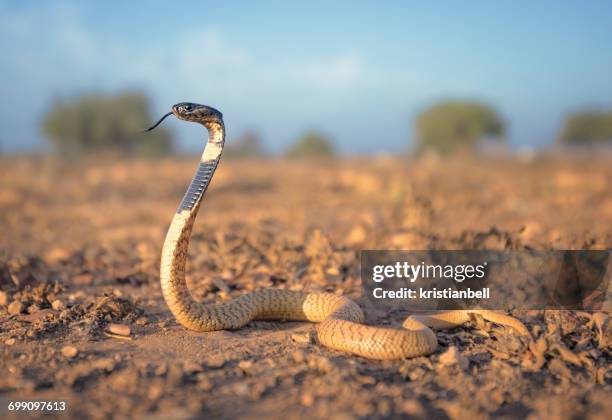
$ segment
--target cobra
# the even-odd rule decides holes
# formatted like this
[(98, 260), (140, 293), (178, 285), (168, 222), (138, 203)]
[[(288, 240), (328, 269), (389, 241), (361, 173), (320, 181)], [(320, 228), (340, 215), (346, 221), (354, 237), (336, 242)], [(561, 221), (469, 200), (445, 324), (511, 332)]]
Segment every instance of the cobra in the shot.
[(405, 320), (400, 328), (386, 328), (364, 325), (364, 313), (356, 303), (346, 297), (328, 293), (310, 293), (277, 289), (264, 289), (245, 294), (227, 302), (206, 304), (195, 301), (188, 290), (185, 279), (185, 271), (189, 242), (194, 222), (222, 155), (225, 139), (225, 128), (222, 113), (212, 107), (183, 101), (177, 104), (154, 125), (146, 131), (154, 130), (167, 116), (173, 115), (181, 120), (202, 124), (208, 130), (208, 141), (205, 147), (197, 170), (170, 224), (162, 250), (160, 269), (161, 290), (166, 303), (177, 321), (188, 329), (201, 332), (241, 328), (253, 320), (284, 320), (316, 322), (316, 335), (319, 343), (329, 348), (373, 359), (397, 359), (429, 355), (437, 349), (437, 339), (432, 329), (442, 329), (456, 327), (470, 320), (472, 314), (478, 314), (489, 321), (513, 328), (520, 334), (528, 336), (528, 331), (521, 321), (504, 314), (483, 310), (460, 310), (439, 312), (429, 315), (412, 315)]

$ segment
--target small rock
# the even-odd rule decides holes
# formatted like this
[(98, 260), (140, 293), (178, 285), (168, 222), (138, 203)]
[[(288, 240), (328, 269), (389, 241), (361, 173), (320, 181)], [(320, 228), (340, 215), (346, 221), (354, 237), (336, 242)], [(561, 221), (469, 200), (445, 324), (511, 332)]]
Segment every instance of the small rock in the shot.
[(34, 314), (40, 311), (40, 307), (34, 303), (27, 308), (27, 312), (30, 314)]
[(45, 253), (45, 258), (51, 262), (56, 262), (65, 261), (70, 258), (72, 254), (72, 250), (66, 247), (56, 247), (51, 249)]
[(145, 317), (141, 317), (136, 320), (136, 324), (139, 326), (143, 326), (147, 324), (148, 323), (148, 319)]
[(363, 244), (366, 239), (367, 235), (365, 229), (360, 225), (356, 225), (350, 232), (346, 240), (347, 245), (351, 246), (355, 246)]
[(308, 364), (310, 369), (315, 369), (321, 372), (326, 373), (330, 372), (333, 368), (333, 364), (331, 362), (327, 357), (321, 356), (315, 359), (311, 359)]
[(210, 356), (206, 361), (206, 365), (211, 368), (219, 368), (223, 367), (226, 361), (224, 357), (220, 355)]
[(422, 405), (418, 400), (414, 399), (404, 400), (401, 406), (402, 411), (409, 416), (413, 416), (417, 418), (425, 418), (426, 414), (425, 410)]
[(61, 352), (63, 356), (70, 359), (70, 358), (74, 358), (78, 353), (78, 349), (76, 347), (69, 345), (62, 347)]
[(116, 334), (122, 336), (129, 336), (131, 332), (130, 326), (121, 324), (117, 324), (111, 323), (108, 327), (108, 331), (111, 333)]
[(163, 388), (161, 385), (157, 384), (154, 384), (150, 385), (147, 393), (147, 397), (151, 400), (156, 400), (160, 398), (162, 396), (163, 392)]
[(0, 305), (6, 305), (8, 302), (8, 297), (5, 291), (0, 291)]
[(10, 315), (14, 315), (22, 313), (24, 309), (24, 305), (19, 301), (14, 301), (7, 307), (8, 312)]
[(300, 398), (300, 401), (303, 406), (309, 407), (313, 405), (315, 400), (314, 395), (313, 397), (312, 393), (306, 392), (302, 394)]
[(102, 358), (97, 360), (96, 360), (91, 364), (92, 368), (105, 371), (108, 372), (112, 372), (114, 369), (116, 365), (115, 361), (112, 360), (114, 359), (108, 358)]
[(259, 361), (262, 366), (266, 366), (270, 368), (275, 368), (277, 364), (272, 358), (266, 358)]
[(54, 310), (59, 310), (57, 311), (64, 309), (65, 307), (64, 303), (61, 300), (57, 299), (53, 301), (51, 305)]
[(370, 376), (364, 375), (357, 377), (358, 382), (362, 384), (371, 385), (375, 385), (377, 381), (376, 382), (376, 378)]
[(83, 291), (79, 290), (78, 292), (72, 293), (68, 296), (68, 299), (72, 302), (78, 301), (86, 299), (87, 296), (86, 295)]
[(440, 363), (444, 366), (449, 366), (457, 364), (463, 370), (467, 369), (469, 362), (459, 351), (457, 347), (449, 347), (447, 351), (442, 354), (439, 359)]
[(246, 372), (247, 371), (253, 366), (253, 362), (250, 360), (243, 360), (238, 363), (238, 367), (242, 370)]
[(146, 242), (140, 242), (136, 247), (137, 253), (138, 251), (139, 257), (143, 260), (147, 260), (151, 259), (155, 257), (156, 252), (152, 245), (150, 243)]
[(249, 395), (250, 392), (250, 388), (248, 384), (244, 382), (240, 382), (236, 384), (235, 384), (233, 388), (234, 389), (234, 393), (239, 396), (245, 396)]
[(409, 369), (407, 377), (412, 381), (417, 381), (421, 379), (425, 376), (427, 372), (424, 368), (419, 366), (413, 369)]
[(340, 270), (335, 266), (331, 266), (326, 270), (326, 274), (333, 276), (337, 276), (340, 274)]
[(204, 373), (200, 373), (196, 376), (198, 383), (198, 388), (203, 391), (208, 391), (212, 389), (213, 387), (211, 380)]
[(10, 338), (6, 340), (5, 343), (8, 346), (13, 346), (16, 342), (17, 341), (13, 338)]
[(305, 360), (306, 359), (304, 351), (300, 350), (296, 350), (292, 352), (291, 355), (293, 359), (296, 363), (303, 363)]
[(203, 371), (201, 364), (198, 363), (193, 361), (186, 361), (183, 366), (183, 370), (186, 374), (190, 375), (201, 372)]
[(310, 344), (311, 342), (311, 338), (309, 334), (298, 334), (296, 333), (291, 335), (291, 338), (293, 342), (301, 344)]

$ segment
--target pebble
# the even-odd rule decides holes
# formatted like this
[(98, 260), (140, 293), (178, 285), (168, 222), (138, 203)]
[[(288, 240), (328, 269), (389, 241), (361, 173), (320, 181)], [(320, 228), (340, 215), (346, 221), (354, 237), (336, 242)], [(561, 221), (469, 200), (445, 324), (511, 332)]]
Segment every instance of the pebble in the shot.
[(116, 363), (110, 358), (102, 358), (97, 360), (96, 360), (91, 363), (91, 367), (95, 369), (102, 370), (109, 372), (113, 371), (116, 365)]
[(129, 336), (131, 332), (130, 326), (121, 324), (117, 324), (111, 323), (108, 327), (108, 331), (111, 333), (116, 334), (122, 336)]
[(0, 305), (6, 305), (8, 302), (8, 297), (5, 291), (0, 291)]
[(163, 392), (163, 388), (161, 385), (157, 384), (154, 384), (150, 385), (147, 393), (147, 397), (151, 400), (156, 400), (160, 398), (162, 396)]
[(404, 413), (411, 416), (418, 418), (426, 418), (426, 412), (422, 404), (416, 399), (407, 399), (401, 404), (401, 408)]
[(308, 364), (309, 368), (314, 369), (315, 369), (321, 372), (326, 373), (330, 372), (333, 368), (333, 365), (329, 359), (323, 356), (319, 356), (321, 357), (314, 358), (310, 360)]
[(250, 360), (243, 360), (238, 363), (238, 367), (242, 370), (246, 372), (247, 371), (253, 366), (253, 362)]
[(291, 338), (293, 342), (301, 344), (310, 344), (311, 342), (311, 338), (309, 334), (298, 334), (296, 333), (291, 335)]
[(347, 245), (351, 246), (355, 246), (363, 244), (366, 239), (367, 234), (365, 230), (362, 226), (358, 225), (351, 230), (346, 240)]
[(22, 313), (24, 309), (24, 305), (19, 301), (14, 301), (7, 307), (8, 312), (10, 315), (14, 315)]
[(186, 374), (191, 375), (197, 373), (202, 372), (203, 369), (200, 363), (192, 361), (186, 361), (183, 366), (183, 370)]
[(377, 382), (375, 377), (364, 375), (362, 376), (357, 377), (358, 382), (362, 384), (371, 385), (375, 385)]
[(249, 395), (250, 391), (250, 388), (248, 384), (244, 382), (240, 382), (240, 383), (235, 384), (233, 388), (235, 394), (239, 396), (245, 396)]
[(439, 359), (440, 363), (444, 366), (459, 365), (460, 368), (464, 370), (468, 368), (469, 362), (460, 352), (456, 347), (453, 346), (448, 348), (448, 350), (441, 355)]
[(64, 357), (69, 358), (74, 358), (78, 353), (78, 351), (76, 347), (69, 345), (62, 347), (61, 352)]
[(207, 359), (206, 361), (206, 365), (211, 368), (219, 368), (223, 367), (226, 362), (225, 358), (224, 357), (220, 355), (215, 355), (217, 356), (212, 356)]
[(67, 260), (71, 257), (72, 253), (71, 249), (66, 247), (56, 247), (51, 249), (45, 253), (45, 259), (49, 260), (52, 262), (58, 262)]
[(64, 309), (65, 307), (64, 303), (61, 300), (57, 299), (53, 301), (51, 305), (54, 310), (59, 310), (57, 311)]
[(292, 352), (291, 355), (293, 359), (296, 363), (302, 363), (305, 361), (306, 357), (304, 351), (300, 350), (296, 350)]
[(13, 346), (16, 342), (15, 338), (10, 338), (6, 340), (5, 343), (8, 346)]
[(308, 392), (306, 392), (302, 394), (300, 398), (300, 401), (303, 406), (309, 407), (313, 405), (315, 400), (314, 396), (310, 393)]
[(196, 376), (198, 383), (198, 388), (203, 391), (208, 391), (212, 389), (213, 385), (210, 379), (204, 373), (200, 373)]

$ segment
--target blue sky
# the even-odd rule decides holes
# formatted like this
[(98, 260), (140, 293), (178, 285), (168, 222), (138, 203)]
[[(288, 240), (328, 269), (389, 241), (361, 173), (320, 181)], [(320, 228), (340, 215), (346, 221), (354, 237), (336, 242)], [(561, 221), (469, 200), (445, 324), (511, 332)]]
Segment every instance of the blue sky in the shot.
[[(448, 98), (480, 99), (495, 105), (508, 124), (510, 144), (542, 146), (553, 142), (565, 113), (584, 107), (612, 107), (612, 2), (490, 2), (453, 2), (432, 4), (424, 2), (259, 2), (170, 2), (166, 0), (141, 2), (0, 1), (1, 94), (0, 111), (0, 148), (5, 151), (37, 150), (45, 146), (38, 124), (53, 99), (91, 91), (115, 92), (128, 88), (144, 88), (153, 100), (156, 116), (165, 112), (171, 104), (185, 100), (213, 105), (223, 111), (231, 139), (250, 129), (257, 130), (271, 150), (280, 151), (307, 129), (319, 129), (333, 138), (344, 153), (394, 152), (404, 150), (413, 136), (411, 125), (416, 113), (438, 100)], [(204, 134), (200, 128), (168, 120), (184, 151), (200, 150)]]

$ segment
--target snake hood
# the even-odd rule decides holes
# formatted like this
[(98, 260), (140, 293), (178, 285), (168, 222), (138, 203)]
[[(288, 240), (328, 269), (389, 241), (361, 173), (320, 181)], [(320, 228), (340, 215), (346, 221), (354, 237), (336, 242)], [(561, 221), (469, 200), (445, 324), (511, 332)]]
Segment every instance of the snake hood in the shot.
[(223, 124), (223, 116), (221, 112), (212, 107), (195, 103), (187, 102), (181, 102), (172, 106), (171, 111), (161, 117), (159, 121), (151, 127), (144, 131), (150, 131), (157, 127), (164, 119), (173, 114), (178, 118), (182, 120), (201, 123), (205, 126), (212, 123)]

